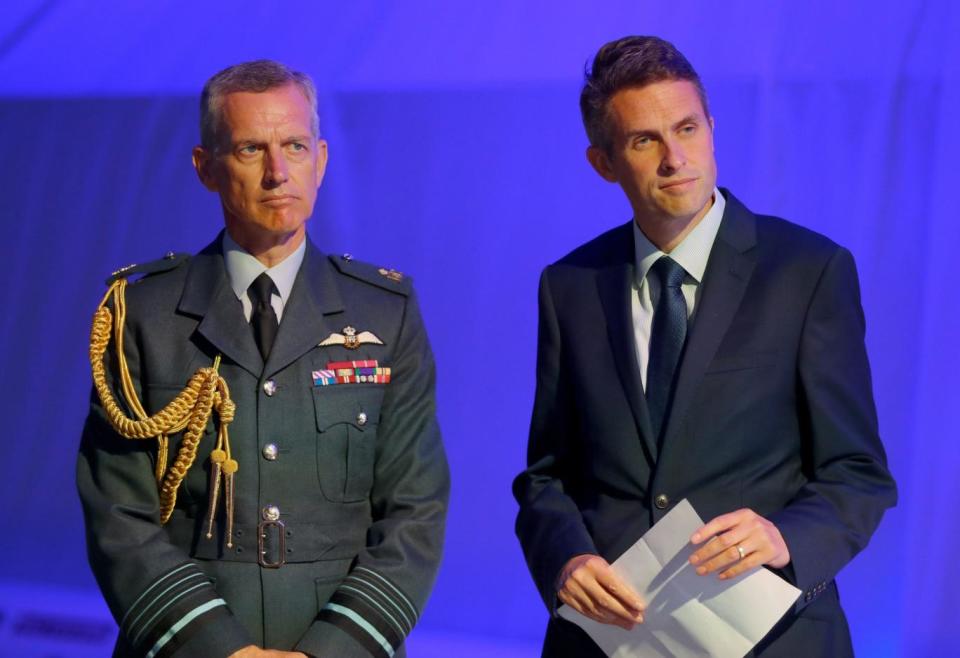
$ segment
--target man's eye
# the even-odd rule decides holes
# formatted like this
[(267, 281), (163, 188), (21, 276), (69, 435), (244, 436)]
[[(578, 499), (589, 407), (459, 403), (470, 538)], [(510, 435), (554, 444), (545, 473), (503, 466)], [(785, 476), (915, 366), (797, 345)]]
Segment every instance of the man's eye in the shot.
[(641, 148), (647, 146), (652, 140), (648, 137), (639, 137), (634, 140), (634, 148)]
[(240, 148), (239, 151), (241, 154), (248, 155), (252, 155), (258, 152), (258, 148), (256, 145), (247, 145)]
[(694, 124), (690, 124), (682, 127), (681, 132), (685, 134), (691, 134), (695, 132), (697, 128), (698, 127)]
[(299, 152), (304, 151), (306, 150), (306, 146), (304, 144), (295, 142), (290, 144), (290, 147), (292, 151)]

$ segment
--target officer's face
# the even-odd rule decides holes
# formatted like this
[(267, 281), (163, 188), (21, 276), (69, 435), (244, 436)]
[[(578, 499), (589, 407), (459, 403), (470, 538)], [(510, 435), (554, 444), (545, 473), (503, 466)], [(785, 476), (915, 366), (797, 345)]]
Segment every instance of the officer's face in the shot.
[(612, 145), (609, 153), (592, 146), (588, 152), (588, 157), (601, 176), (610, 181), (619, 183), (630, 201), (638, 222), (643, 227), (645, 221), (680, 223), (684, 226), (704, 215), (709, 208), (716, 181), (716, 165), (714, 156), (712, 119), (708, 118), (694, 84), (688, 81), (661, 81), (641, 87), (621, 90), (610, 99), (608, 106), (608, 123), (612, 138)]
[(311, 214), (327, 161), (326, 143), (313, 135), (311, 128), (311, 107), (297, 85), (292, 84), (260, 93), (238, 92), (225, 95), (223, 102), (219, 152), (211, 154), (198, 147), (194, 152), (194, 163), (203, 182), (208, 188), (219, 193), (228, 230), (240, 244), (284, 241), (305, 232), (304, 224)]

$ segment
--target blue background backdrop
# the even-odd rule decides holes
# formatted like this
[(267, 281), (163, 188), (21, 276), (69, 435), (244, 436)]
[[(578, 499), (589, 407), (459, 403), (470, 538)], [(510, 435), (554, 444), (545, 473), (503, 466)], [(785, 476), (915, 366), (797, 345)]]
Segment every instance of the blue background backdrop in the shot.
[[(512, 533), (511, 479), (523, 465), (534, 374), (537, 276), (542, 267), (585, 240), (631, 216), (623, 194), (589, 169), (576, 102), (584, 63), (602, 43), (628, 33), (657, 34), (675, 42), (702, 74), (715, 116), (719, 179), (754, 210), (788, 217), (849, 246), (859, 263), (881, 430), (902, 495), (866, 551), (839, 576), (842, 595), (860, 656), (945, 656), (958, 645), (960, 446), (955, 372), (960, 368), (956, 293), (960, 231), (956, 208), (960, 171), (960, 9), (951, 0), (769, 2), (486, 2), (224, 3), (16, 0), (0, 14), (0, 226), (7, 283), (0, 288), (3, 457), (0, 461), (0, 499), (5, 507), (0, 580), (0, 655), (32, 655), (103, 653), (94, 637), (111, 634), (86, 564), (72, 468), (89, 385), (86, 333), (106, 275), (120, 265), (157, 258), (167, 251), (197, 251), (214, 236), (222, 222), (217, 199), (198, 185), (188, 159), (197, 138), (197, 95), (208, 75), (236, 61), (270, 56), (313, 74), (321, 90), (321, 128), (330, 145), (330, 164), (309, 232), (323, 250), (354, 255), (414, 275), (439, 366), (438, 404), (454, 478), (446, 556), (434, 596), (410, 642), (413, 655), (534, 655), (546, 619)], [(40, 615), (44, 606), (56, 608), (54, 632), (27, 637), (23, 615)]]

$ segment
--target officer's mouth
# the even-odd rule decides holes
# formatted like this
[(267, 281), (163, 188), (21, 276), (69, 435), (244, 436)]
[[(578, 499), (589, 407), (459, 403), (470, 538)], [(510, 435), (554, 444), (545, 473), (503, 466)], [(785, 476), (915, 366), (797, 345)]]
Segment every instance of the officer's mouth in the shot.
[(291, 195), (274, 195), (276, 196), (265, 197), (261, 199), (261, 203), (273, 208), (284, 207), (292, 204), (298, 200), (298, 197)]

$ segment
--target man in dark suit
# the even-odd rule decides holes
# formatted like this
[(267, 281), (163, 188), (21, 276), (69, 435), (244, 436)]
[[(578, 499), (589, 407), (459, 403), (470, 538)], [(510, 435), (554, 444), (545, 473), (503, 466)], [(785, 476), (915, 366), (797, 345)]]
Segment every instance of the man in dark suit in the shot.
[[(179, 465), (189, 432), (171, 432), (169, 461), (152, 441), (134, 440), (98, 388), (83, 434), (77, 477), (86, 520), (90, 564), (120, 628), (115, 656), (403, 656), (403, 643), (427, 601), (441, 556), (449, 477), (435, 415), (433, 361), (411, 283), (398, 272), (320, 253), (306, 238), (306, 228), (327, 161), (326, 143), (319, 137), (315, 88), (308, 77), (269, 60), (231, 66), (207, 81), (201, 101), (201, 145), (194, 150), (194, 164), (204, 186), (220, 195), (226, 229), (194, 258), (173, 256), (122, 274), (147, 274), (114, 300), (125, 303), (124, 350), (112, 349), (106, 359), (114, 393), (123, 388), (125, 370), (146, 415), (157, 414), (178, 394), (195, 372), (217, 366), (216, 413), (200, 435), (192, 467)], [(178, 469), (182, 478), (172, 500), (166, 486)], [(129, 395), (120, 399), (130, 417), (138, 405)]]
[(537, 383), (526, 470), (517, 477), (513, 489), (520, 506), (516, 529), (534, 580), (551, 614), (544, 645), (545, 657), (603, 655), (582, 630), (553, 614), (561, 602), (597, 621), (629, 628), (645, 619), (645, 603), (608, 565), (681, 500), (688, 499), (707, 523), (690, 538), (698, 547), (690, 560), (702, 577), (731, 578), (762, 565), (803, 590), (797, 604), (755, 649), (762, 656), (846, 656), (853, 652), (833, 577), (867, 542), (896, 493), (877, 431), (856, 272), (851, 253), (824, 237), (778, 218), (754, 215), (728, 191), (717, 189), (712, 120), (703, 87), (694, 69), (672, 45), (654, 37), (628, 37), (605, 45), (596, 55), (581, 95), (581, 110), (589, 140), (588, 161), (604, 179), (620, 184), (633, 209), (633, 220), (594, 239), (545, 269), (541, 279)]

